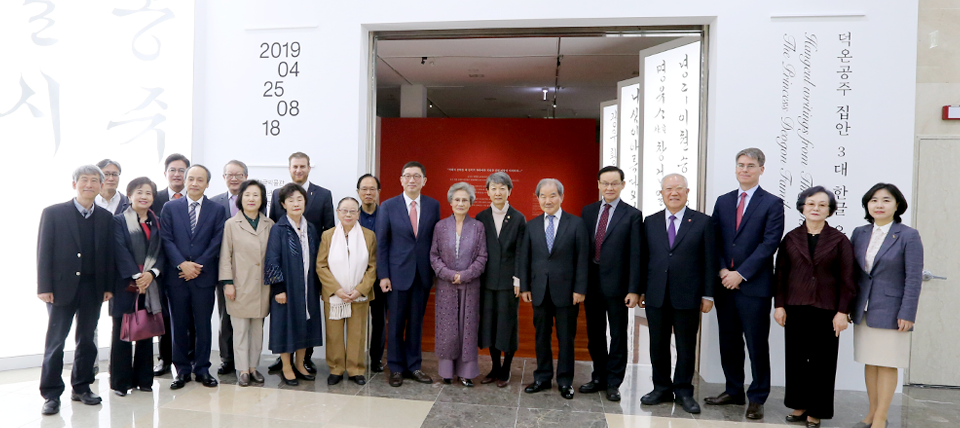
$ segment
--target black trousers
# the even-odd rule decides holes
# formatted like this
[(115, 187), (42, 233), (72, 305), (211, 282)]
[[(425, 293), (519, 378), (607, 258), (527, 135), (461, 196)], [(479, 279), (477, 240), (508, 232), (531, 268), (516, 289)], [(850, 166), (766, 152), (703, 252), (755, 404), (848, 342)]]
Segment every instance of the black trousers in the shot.
[(420, 370), (422, 362), (422, 342), (423, 320), (427, 303), (429, 297), (430, 289), (422, 286), (419, 274), (417, 274), (410, 289), (401, 291), (395, 289), (386, 294), (389, 308), (389, 332), (388, 363), (390, 371), (395, 373)]
[(110, 381), (111, 389), (118, 391), (126, 391), (137, 387), (144, 388), (150, 388), (153, 382), (152, 363), (153, 350), (152, 343), (152, 338), (142, 340), (132, 343), (121, 340), (122, 316), (112, 317), (113, 325), (110, 359)]
[[(627, 363), (627, 335), (628, 309), (623, 301), (626, 296), (619, 298), (606, 298), (598, 288), (593, 289), (591, 294), (584, 300), (584, 307), (586, 314), (588, 342), (588, 348), (593, 364), (592, 380), (608, 387), (619, 387), (623, 380)], [(607, 344), (607, 324), (609, 320), (610, 339), (609, 350)]]
[(810, 306), (786, 306), (787, 320), (785, 326), (785, 396), (784, 403), (787, 408), (806, 410), (808, 415), (820, 419), (831, 419), (834, 413), (834, 394), (839, 343), (833, 329), (833, 319), (837, 311), (821, 309)]
[(376, 281), (373, 288), (374, 299), (369, 304), (369, 308), (372, 320), (371, 325), (371, 336), (369, 341), (370, 347), (369, 352), (371, 364), (377, 364), (382, 361), (386, 344), (386, 328), (387, 296), (380, 290), (379, 281)]
[(534, 379), (539, 382), (551, 381), (553, 373), (552, 334), (555, 320), (559, 351), (556, 378), (559, 386), (571, 386), (574, 374), (575, 354), (575, 340), (579, 305), (560, 307), (555, 306), (550, 296), (549, 288), (547, 288), (542, 304), (533, 306), (533, 319), (535, 328), (537, 367), (534, 373)]
[(771, 377), (769, 342), (771, 298), (747, 296), (738, 290), (727, 290), (718, 286), (719, 290), (715, 294), (715, 303), (718, 320), (721, 363), (726, 381), (725, 392), (734, 397), (743, 397), (745, 376), (744, 365), (746, 356), (744, 350), (746, 344), (753, 379), (746, 392), (746, 397), (751, 403), (764, 404), (770, 393)]
[[(650, 353), (653, 372), (654, 391), (670, 392), (680, 397), (693, 395), (692, 381), (695, 369), (696, 348), (697, 334), (699, 328), (700, 314), (699, 309), (675, 309), (669, 306), (669, 300), (665, 300), (665, 304), (660, 308), (646, 307), (650, 338)], [(676, 366), (672, 381), (670, 375), (671, 361), (671, 331), (675, 335), (677, 358)]]
[(197, 375), (209, 374), (212, 334), (210, 321), (215, 303), (215, 287), (199, 287), (188, 284), (184, 286), (168, 289), (168, 299), (173, 317), (172, 321), (173, 333), (173, 362), (176, 367), (178, 375), (193, 373)]
[(216, 294), (220, 328), (219, 333), (219, 351), (221, 362), (226, 363), (233, 363), (234, 359), (233, 330), (231, 321), (226, 309), (225, 298), (223, 286), (218, 284), (216, 287)]
[[(165, 289), (165, 285), (161, 285), (161, 304), (164, 323), (165, 333), (158, 338), (159, 342), (159, 351), (158, 360), (160, 360), (165, 364), (172, 364), (173, 360), (172, 351), (172, 324), (171, 326), (172, 314), (170, 311), (167, 294)], [(189, 328), (189, 333), (191, 336), (195, 335), (195, 331), (192, 325)], [(193, 350), (190, 348), (188, 358), (193, 359)]]
[(71, 384), (74, 392), (81, 393), (90, 391), (90, 385), (95, 379), (93, 368), (97, 347), (93, 339), (100, 315), (103, 296), (95, 296), (93, 280), (81, 279), (78, 290), (72, 302), (62, 307), (47, 303), (48, 317), (48, 324), (45, 342), (45, 348), (40, 381), (40, 393), (46, 399), (55, 399), (61, 396), (65, 388), (62, 378), (64, 346), (76, 314), (77, 324), (75, 334), (76, 347), (71, 376)]

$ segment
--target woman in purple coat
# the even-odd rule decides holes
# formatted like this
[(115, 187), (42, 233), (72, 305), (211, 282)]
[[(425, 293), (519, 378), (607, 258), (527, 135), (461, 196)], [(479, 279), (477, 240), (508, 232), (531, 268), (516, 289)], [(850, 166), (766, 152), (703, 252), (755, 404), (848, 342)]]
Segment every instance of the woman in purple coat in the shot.
[(475, 199), (475, 187), (463, 182), (450, 186), (447, 196), (454, 214), (436, 224), (433, 236), (430, 259), (437, 278), (435, 319), (436, 323), (436, 354), (439, 360), (439, 374), (448, 385), (454, 376), (458, 376), (465, 387), (473, 387), (472, 378), (479, 376), (478, 357), (478, 342), (480, 291), (480, 275), (484, 270), (487, 256), (484, 226), (478, 221), (468, 216), (468, 212)]

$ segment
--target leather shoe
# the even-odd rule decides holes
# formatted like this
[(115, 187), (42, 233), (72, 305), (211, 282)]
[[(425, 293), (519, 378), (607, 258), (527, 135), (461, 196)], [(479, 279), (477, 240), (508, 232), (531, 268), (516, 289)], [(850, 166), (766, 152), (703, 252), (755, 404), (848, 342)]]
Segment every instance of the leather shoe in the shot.
[(679, 396), (675, 398), (675, 402), (681, 405), (684, 410), (685, 411), (692, 414), (698, 414), (702, 411), (699, 405), (693, 398), (689, 396)]
[(171, 368), (170, 364), (165, 363), (162, 359), (153, 367), (153, 375), (158, 377), (170, 372), (170, 368)]
[(182, 388), (189, 382), (192, 380), (190, 374), (188, 373), (183, 375), (179, 375), (175, 378), (171, 384), (170, 389), (175, 390)]
[(249, 386), (251, 382), (250, 377), (250, 373), (241, 373), (238, 377), (238, 386), (245, 387)]
[(609, 401), (616, 402), (620, 401), (621, 400), (621, 396), (618, 388), (613, 387), (609, 387), (606, 391), (606, 397)]
[(120, 397), (123, 397), (127, 395), (128, 394), (127, 390), (113, 390), (114, 394)]
[(606, 385), (598, 380), (592, 380), (585, 384), (584, 384), (579, 387), (579, 392), (587, 394), (602, 391), (606, 389)]
[(233, 362), (223, 362), (219, 367), (217, 371), (219, 375), (231, 374), (235, 374), (235, 366)]
[(725, 392), (715, 397), (708, 397), (704, 399), (705, 403), (709, 405), (725, 405), (732, 404), (741, 405), (745, 404), (745, 399), (742, 397), (735, 397), (728, 394)]
[(42, 407), (42, 411), (41, 411), (43, 415), (51, 415), (59, 413), (60, 409), (60, 400), (56, 398), (46, 399)]
[(71, 392), (71, 400), (81, 402), (86, 405), (96, 405), (100, 404), (102, 400), (101, 397), (95, 394), (91, 391), (81, 393)]
[(487, 384), (495, 382), (497, 379), (497, 375), (496, 373), (492, 371), (483, 378), (480, 383), (483, 384)]
[(399, 387), (402, 385), (403, 381), (403, 377), (402, 373), (396, 372), (391, 372), (388, 382), (391, 387)]
[(375, 363), (374, 361), (370, 368), (372, 372), (379, 373), (384, 371), (384, 366), (380, 361), (376, 361)]
[(498, 379), (497, 382), (497, 387), (500, 388), (504, 388), (508, 386), (509, 386), (510, 380), (509, 376), (507, 379)]
[(285, 384), (289, 386), (295, 386), (299, 385), (299, 381), (297, 380), (296, 375), (294, 378), (290, 379), (286, 378), (284, 374), (281, 369), (279, 374), (284, 383)]
[(317, 368), (314, 362), (310, 359), (305, 359), (303, 364), (309, 374), (315, 375), (317, 372)]
[(755, 403), (752, 402), (748, 404), (746, 414), (746, 418), (756, 420), (764, 418), (764, 411), (763, 404)]
[(672, 401), (674, 397), (673, 393), (669, 392), (655, 390), (641, 397), (641, 404), (648, 405), (655, 405), (666, 402)]
[(431, 377), (425, 373), (421, 370), (415, 370), (411, 372), (403, 372), (403, 377), (405, 378), (414, 380), (420, 383), (429, 384), (433, 382)]
[(541, 382), (535, 381), (527, 386), (524, 390), (525, 393), (536, 393), (541, 391), (551, 389), (552, 385), (550, 381)]
[(277, 358), (274, 363), (269, 366), (268, 367), (268, 371), (272, 372), (282, 370), (282, 361), (280, 357), (277, 357)]
[(807, 418), (806, 412), (805, 412), (800, 415), (795, 415), (791, 414), (786, 416), (785, 419), (786, 422), (791, 423), (802, 422), (806, 422)]
[(329, 385), (335, 385), (341, 382), (344, 376), (340, 375), (331, 374), (328, 376), (327, 383)]
[(255, 383), (262, 384), (266, 381), (263, 375), (258, 372), (258, 371), (254, 370), (254, 371), (250, 373), (251, 382)]
[(358, 376), (353, 376), (349, 378), (350, 380), (354, 381), (357, 385), (361, 385), (362, 386), (366, 384), (366, 380), (364, 376), (362, 375), (356, 375)]
[(821, 422), (820, 421), (816, 422), (812, 422), (808, 420), (806, 423), (806, 427), (809, 428), (820, 428), (821, 424)]
[(208, 373), (203, 373), (205, 374), (195, 376), (198, 381), (200, 381), (203, 386), (208, 387), (216, 387), (218, 384), (218, 380)]
[[(300, 372), (299, 369), (295, 368), (293, 370), (296, 379), (307, 381), (314, 381), (316, 380), (316, 376), (312, 374), (305, 374)], [(341, 378), (342, 380), (342, 376), (340, 376)]]
[(565, 399), (573, 399), (574, 397), (574, 389), (570, 386), (560, 386), (559, 389), (561, 397)]

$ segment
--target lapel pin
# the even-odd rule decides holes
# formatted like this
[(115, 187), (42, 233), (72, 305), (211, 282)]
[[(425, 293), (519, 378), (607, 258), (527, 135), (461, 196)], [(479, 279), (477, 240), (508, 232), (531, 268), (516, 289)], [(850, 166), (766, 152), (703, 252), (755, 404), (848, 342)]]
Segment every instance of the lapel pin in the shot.
[(897, 236), (895, 234), (891, 236), (894, 238), (894, 240)]
[(692, 219), (688, 219), (688, 222), (692, 222)]

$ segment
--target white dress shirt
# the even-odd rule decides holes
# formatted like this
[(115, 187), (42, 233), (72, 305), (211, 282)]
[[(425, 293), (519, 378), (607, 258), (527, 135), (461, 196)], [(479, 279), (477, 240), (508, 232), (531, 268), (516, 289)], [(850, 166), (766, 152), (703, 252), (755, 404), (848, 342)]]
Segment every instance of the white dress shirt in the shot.
[(869, 273), (872, 269), (876, 257), (893, 223), (892, 221), (882, 226), (874, 225), (871, 231), (871, 238), (869, 242), (865, 256), (865, 270)]
[(744, 214), (752, 198), (756, 191), (759, 187), (759, 185), (756, 185), (751, 188), (746, 190), (738, 189), (737, 197), (737, 205), (739, 205), (739, 201), (742, 194), (746, 191), (747, 195), (744, 201)]
[[(553, 237), (555, 241), (557, 232), (559, 228), (559, 223), (562, 212), (562, 209), (558, 209), (558, 210), (554, 215), (555, 217), (553, 221), (554, 227)], [(549, 217), (548, 219), (549, 214), (544, 213), (544, 231), (546, 232), (549, 226)]]
[(672, 215), (676, 216), (675, 225), (675, 231), (678, 233), (681, 225), (683, 217), (685, 213), (686, 207), (684, 206), (676, 214), (672, 214), (669, 209), (665, 209), (665, 224), (666, 230), (669, 230), (670, 224), (671, 223), (670, 216)]
[(402, 194), (405, 201), (406, 210), (409, 216), (411, 209), (411, 203), (416, 201), (417, 213), (417, 223), (418, 227), (419, 227), (422, 210), (421, 195), (418, 195), (416, 199), (410, 199), (405, 192)]
[(189, 218), (189, 213), (190, 205), (194, 204), (193, 203), (193, 202), (197, 202), (200, 204), (196, 206), (195, 211), (196, 218), (198, 225), (199, 223), (200, 213), (202, 206), (203, 201), (204, 199), (202, 195), (199, 200), (195, 201), (191, 199), (190, 200), (190, 196), (184, 195), (187, 199), (188, 207), (188, 216)]
[(119, 205), (121, 198), (120, 192), (115, 192), (113, 198), (108, 201), (99, 194), (95, 198), (95, 204), (105, 209), (112, 214), (115, 213)]
[(608, 214), (608, 220), (606, 226), (605, 232), (609, 229), (610, 221), (613, 217), (614, 213), (618, 206), (622, 198), (618, 198), (611, 202), (607, 203), (605, 199), (601, 199), (600, 204), (600, 210), (598, 214), (597, 224), (595, 226), (594, 235), (595, 237), (598, 230), (600, 220), (603, 215), (604, 205), (609, 204), (610, 206)]

